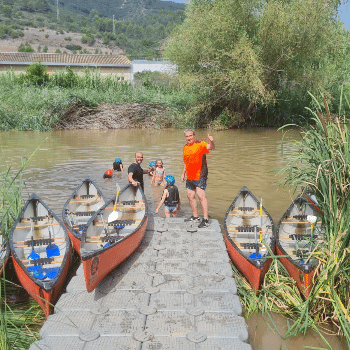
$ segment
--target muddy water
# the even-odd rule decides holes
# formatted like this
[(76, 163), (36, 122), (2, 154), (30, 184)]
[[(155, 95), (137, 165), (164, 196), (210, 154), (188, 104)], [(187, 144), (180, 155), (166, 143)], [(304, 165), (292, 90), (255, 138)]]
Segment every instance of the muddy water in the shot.
[[(188, 217), (191, 213), (186, 196), (185, 184), (179, 181), (183, 166), (182, 149), (185, 143), (182, 130), (73, 130), (42, 133), (32, 132), (12, 132), (0, 133), (0, 160), (18, 170), (22, 157), (29, 157), (35, 151), (25, 171), (24, 178), (26, 183), (25, 198), (34, 191), (60, 216), (65, 202), (76, 187), (84, 177), (89, 176), (102, 188), (107, 198), (111, 198), (115, 193), (115, 184), (117, 180), (122, 188), (127, 182), (126, 169), (133, 161), (135, 151), (142, 151), (144, 155), (143, 167), (148, 167), (149, 162), (162, 158), (167, 174), (174, 175), (183, 203), (179, 216)], [(290, 131), (285, 138), (284, 153), (280, 152), (283, 133), (274, 129), (250, 129), (213, 132), (216, 149), (207, 156), (209, 171), (207, 194), (210, 217), (218, 220), (221, 224), (225, 213), (239, 189), (245, 184), (258, 198), (263, 197), (263, 204), (272, 216), (276, 224), (296, 194), (290, 193), (288, 188), (281, 187), (278, 182), (281, 178), (275, 173), (285, 166), (293, 147), (291, 140), (300, 138), (297, 131)], [(272, 330), (261, 316), (257, 315), (249, 320), (250, 339), (254, 349), (270, 350), (277, 349), (300, 349), (302, 345), (321, 346), (316, 337), (311, 333), (305, 337), (298, 337), (298, 341), (282, 341), (277, 332)], [(163, 189), (150, 187), (150, 177), (145, 174), (145, 193), (150, 205), (150, 211), (154, 213)], [(113, 159), (117, 157), (121, 158), (125, 169), (125, 173), (117, 173), (112, 181), (103, 180), (103, 172), (112, 166)], [(197, 139), (207, 139), (206, 131), (197, 131)], [(277, 318), (276, 322), (282, 334), (285, 321)], [(337, 338), (332, 338), (334, 345), (338, 342)], [(347, 349), (335, 345), (335, 349)], [(164, 215), (163, 208), (160, 215)]]

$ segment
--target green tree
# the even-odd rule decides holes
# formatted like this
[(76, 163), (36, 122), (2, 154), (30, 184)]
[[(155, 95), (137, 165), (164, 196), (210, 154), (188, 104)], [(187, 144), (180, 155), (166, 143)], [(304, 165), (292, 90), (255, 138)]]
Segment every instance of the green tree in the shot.
[(187, 6), (185, 22), (175, 30), (168, 40), (165, 53), (168, 58), (177, 64), (183, 77), (202, 86), (203, 97), (198, 103), (200, 120), (205, 122), (218, 115), (224, 110), (243, 114), (246, 120), (250, 118), (257, 106), (277, 103), (276, 97), (287, 91), (300, 96), (305, 96), (307, 90), (320, 89), (324, 91), (329, 87), (329, 78), (334, 59), (339, 53), (339, 48), (343, 35), (336, 19), (336, 9), (339, 1), (331, 0), (220, 0), (212, 1), (201, 0), (192, 2)]
[(47, 66), (41, 64), (40, 60), (39, 62), (35, 62), (28, 67), (26, 71), (26, 76), (29, 82), (35, 85), (42, 85), (48, 81), (49, 80), (49, 76), (47, 72)]

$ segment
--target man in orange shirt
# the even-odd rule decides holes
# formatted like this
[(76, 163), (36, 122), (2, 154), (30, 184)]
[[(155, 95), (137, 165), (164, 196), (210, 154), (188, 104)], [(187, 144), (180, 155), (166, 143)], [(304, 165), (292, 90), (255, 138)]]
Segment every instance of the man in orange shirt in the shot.
[[(185, 134), (186, 144), (184, 147), (183, 155), (184, 165), (181, 177), (181, 181), (185, 181), (185, 175), (187, 175), (186, 186), (187, 192), (187, 196), (189, 200), (193, 215), (184, 221), (200, 222), (198, 228), (209, 227), (208, 212), (208, 204), (205, 193), (208, 171), (206, 160), (206, 154), (215, 148), (214, 142), (214, 138), (208, 134), (209, 143), (196, 140), (194, 129), (186, 129), (184, 133)], [(197, 195), (202, 207), (204, 217), (201, 221), (198, 215), (196, 196)]]

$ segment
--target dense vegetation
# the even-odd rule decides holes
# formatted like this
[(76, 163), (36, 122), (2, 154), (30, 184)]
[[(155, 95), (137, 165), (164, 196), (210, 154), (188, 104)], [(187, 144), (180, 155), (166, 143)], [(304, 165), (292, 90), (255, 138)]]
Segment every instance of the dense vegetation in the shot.
[[(101, 17), (97, 9), (101, 2), (93, 2), (96, 6), (92, 7), (88, 4), (84, 5), (84, 9), (90, 8), (82, 12), (78, 9), (62, 7), (62, 1), (59, 7), (59, 20), (57, 16), (56, 1), (40, 0), (33, 1), (25, 0), (0, 0), (0, 38), (9, 37), (13, 38), (22, 36), (26, 27), (40, 28), (45, 27), (56, 30), (58, 33), (71, 32), (83, 33), (83, 41), (92, 46), (91, 54), (94, 52), (93, 45), (95, 38), (102, 38), (105, 45), (116, 45), (122, 48), (130, 58), (143, 58), (152, 59), (161, 56), (162, 43), (176, 25), (180, 24), (184, 19), (184, 12), (181, 8), (175, 11), (163, 9), (139, 12), (141, 11), (132, 12), (135, 16), (127, 17), (119, 17), (114, 22), (114, 32), (113, 25), (112, 12), (108, 12), (108, 17)], [(77, 53), (74, 48), (70, 53)], [(135, 7), (139, 2), (133, 3)], [(118, 8), (117, 14), (121, 13)], [(160, 4), (164, 2), (157, 0)]]
[(218, 119), (233, 125), (239, 123), (267, 125), (280, 125), (289, 121), (296, 121), (302, 118), (304, 106), (309, 105), (310, 98), (306, 91), (314, 93), (322, 92), (328, 98), (332, 112), (337, 111), (340, 92), (339, 88), (343, 83), (345, 91), (349, 92), (349, 67), (347, 63), (350, 49), (349, 33), (344, 29), (341, 22), (337, 17), (338, 0), (275, 0), (271, 1), (251, 0), (217, 0), (215, 1), (193, 1), (186, 7), (186, 18), (183, 24), (176, 29), (169, 39), (166, 48), (166, 56), (178, 65), (182, 79), (191, 84), (197, 84), (203, 93), (196, 107), (190, 112), (199, 123), (207, 123)]
[(103, 79), (99, 71), (86, 70), (84, 75), (78, 75), (68, 68), (64, 71), (53, 73), (50, 77), (46, 71), (46, 67), (38, 62), (30, 66), (25, 74), (16, 74), (9, 72), (0, 75), (0, 130), (36, 130), (41, 131), (50, 130), (59, 120), (65, 112), (73, 103), (90, 107), (95, 107), (101, 104), (124, 102), (150, 103), (167, 107), (171, 110), (172, 118), (181, 121), (181, 125), (187, 125), (190, 121), (180, 117), (189, 107), (193, 105), (197, 95), (196, 91), (189, 89), (185, 90), (177, 84), (175, 79), (169, 79), (168, 75), (163, 73), (152, 74), (148, 73), (142, 73), (137, 76), (134, 87), (130, 82), (122, 81), (117, 77), (111, 76)]
[[(308, 326), (320, 333), (320, 328), (326, 324), (333, 324), (337, 332), (345, 337), (348, 346), (350, 346), (350, 317), (349, 313), (350, 297), (350, 264), (349, 253), (350, 231), (350, 124), (341, 116), (342, 108), (336, 118), (330, 115), (328, 105), (324, 98), (324, 114), (320, 103), (315, 100), (315, 110), (312, 114), (314, 125), (310, 127), (302, 129), (302, 140), (296, 143), (296, 152), (291, 156), (289, 165), (280, 172), (284, 175), (285, 185), (298, 191), (301, 186), (307, 187), (315, 194), (323, 214), (322, 219), (324, 226), (324, 242), (316, 246), (310, 257), (319, 260), (312, 289), (307, 299), (299, 290), (294, 280), (290, 277), (278, 258), (274, 257), (273, 263), (266, 277), (261, 291), (258, 296), (242, 278), (238, 278), (239, 290), (248, 315), (257, 311), (281, 313), (291, 320), (285, 337), (307, 332)], [(332, 348), (324, 339), (328, 349)], [(347, 101), (347, 108), (350, 107)]]

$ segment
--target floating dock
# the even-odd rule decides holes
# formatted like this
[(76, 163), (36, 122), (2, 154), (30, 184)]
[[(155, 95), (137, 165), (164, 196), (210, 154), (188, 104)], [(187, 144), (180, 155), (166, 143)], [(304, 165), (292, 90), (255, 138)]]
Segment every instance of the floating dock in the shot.
[(111, 350), (252, 350), (248, 342), (248, 331), (245, 319), (241, 316), (242, 310), (229, 258), (218, 221), (212, 219), (210, 227), (202, 229), (184, 222), (182, 218), (167, 219), (150, 216), (146, 234), (141, 244), (131, 256), (108, 275), (92, 293), (87, 293), (81, 265), (68, 285), (66, 291), (57, 302), (54, 314), (49, 316), (40, 332), (41, 340), (34, 342), (29, 350), (66, 350), (90, 350), (94, 349)]

